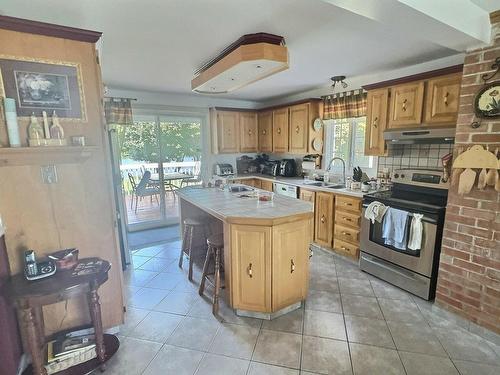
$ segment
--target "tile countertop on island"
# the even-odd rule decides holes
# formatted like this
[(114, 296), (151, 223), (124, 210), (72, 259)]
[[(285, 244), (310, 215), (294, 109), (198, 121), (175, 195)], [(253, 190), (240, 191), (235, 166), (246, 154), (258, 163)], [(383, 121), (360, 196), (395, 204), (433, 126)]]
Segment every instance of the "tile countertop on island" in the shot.
[(316, 186), (309, 184), (305, 183), (303, 178), (297, 177), (283, 177), (279, 176), (275, 177), (259, 174), (236, 174), (232, 176), (226, 176), (228, 181), (235, 180), (253, 179), (255, 178), (268, 181), (281, 183), (295, 186), (309, 190), (314, 191), (322, 191), (340, 195), (346, 195), (361, 198), (363, 198), (364, 195), (373, 193), (379, 191), (387, 190), (387, 188), (375, 189), (365, 193), (358, 190), (352, 190), (344, 188), (340, 189), (335, 189), (322, 186)]
[(253, 219), (257, 220), (277, 222), (295, 216), (313, 216), (313, 207), (311, 203), (280, 195), (275, 195), (272, 201), (266, 202), (260, 201), (253, 191), (249, 191), (236, 193), (215, 188), (187, 187), (177, 190), (179, 197), (200, 208), (221, 220), (228, 222), (234, 222), (239, 219), (244, 220), (249, 220)]

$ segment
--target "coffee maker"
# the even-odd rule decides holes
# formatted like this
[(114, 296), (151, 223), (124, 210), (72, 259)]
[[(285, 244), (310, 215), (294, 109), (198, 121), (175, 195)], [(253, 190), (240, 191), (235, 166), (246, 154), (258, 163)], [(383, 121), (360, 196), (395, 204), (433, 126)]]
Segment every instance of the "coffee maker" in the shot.
[(296, 176), (297, 172), (297, 168), (296, 163), (294, 159), (282, 159), (279, 166), (279, 175), (285, 177), (292, 177)]

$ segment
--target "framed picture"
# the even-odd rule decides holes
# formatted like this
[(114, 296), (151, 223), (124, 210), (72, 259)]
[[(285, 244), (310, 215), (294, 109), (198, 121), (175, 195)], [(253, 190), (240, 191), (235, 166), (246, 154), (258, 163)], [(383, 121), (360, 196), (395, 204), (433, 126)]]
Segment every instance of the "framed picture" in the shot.
[(500, 116), (500, 81), (496, 81), (486, 85), (480, 90), (476, 96), (474, 104), (474, 109), (477, 116), (483, 118), (492, 118)]
[(54, 110), (60, 118), (72, 119), (86, 121), (85, 101), (82, 83), (81, 69), (79, 64), (75, 63), (45, 60), (39, 60), (0, 55), (0, 96), (14, 98), (16, 103), (18, 117), (29, 117), (33, 112), (39, 117), (44, 110), (50, 115)]

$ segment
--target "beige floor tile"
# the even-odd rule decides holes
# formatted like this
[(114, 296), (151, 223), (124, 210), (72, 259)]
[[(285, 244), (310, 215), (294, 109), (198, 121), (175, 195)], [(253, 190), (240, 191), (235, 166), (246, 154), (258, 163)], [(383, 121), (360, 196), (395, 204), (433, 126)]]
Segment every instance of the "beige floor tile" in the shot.
[(344, 278), (339, 276), (338, 280), (339, 284), (339, 287), (341, 294), (349, 294), (366, 296), (371, 297), (375, 296), (373, 291), (369, 280), (365, 279), (356, 279)]
[(261, 330), (253, 355), (252, 360), (259, 362), (298, 369), (299, 368), (301, 347), (302, 335), (266, 330)]
[(140, 309), (128, 306), (126, 311), (124, 315), (124, 324), (120, 326), (119, 331), (120, 334), (126, 336), (148, 315), (150, 311), (148, 310)]
[(255, 346), (259, 332), (259, 328), (242, 325), (225, 323), (222, 324), (209, 348), (209, 352), (216, 354), (243, 359), (251, 359)]
[(311, 310), (306, 310), (304, 324), (304, 335), (315, 336), (343, 340), (347, 340), (343, 316), (342, 314)]
[(387, 323), (392, 336), (398, 350), (432, 355), (437, 356), (447, 357), (446, 353), (433, 331), (427, 324), (422, 323), (409, 323), (388, 321)]
[(349, 342), (353, 342), (390, 348), (395, 348), (390, 332), (385, 321), (371, 318), (352, 316), (345, 316), (346, 329)]
[(498, 366), (491, 365), (474, 362), (459, 360), (453, 360), (454, 363), (461, 375), (496, 375), (500, 374), (500, 365)]
[(151, 311), (129, 334), (129, 336), (136, 338), (164, 343), (184, 317), (183, 316)]
[(197, 300), (199, 298), (198, 294), (186, 292), (179, 292), (174, 290), (169, 292), (165, 298), (158, 304), (154, 308), (155, 311), (167, 312), (179, 314), (186, 315)]
[(353, 343), (349, 343), (354, 374), (359, 375), (405, 375), (405, 371), (403, 367), (402, 363), (396, 350), (372, 346)]
[(337, 279), (334, 273), (332, 276), (324, 274), (315, 274), (311, 273), (309, 284), (309, 288), (312, 290), (319, 290), (328, 291), (332, 292), (339, 293), (339, 289)]
[(316, 310), (321, 311), (341, 313), (342, 311), (341, 303), (340, 298), (340, 294), (328, 291), (309, 290), (306, 302), (306, 310)]
[(106, 369), (106, 374), (115, 375), (121, 375), (125, 374), (130, 375), (140, 375), (144, 371), (156, 354), (161, 348), (162, 344), (150, 341), (135, 339), (129, 337), (122, 341), (118, 351), (107, 364)]
[(203, 319), (190, 317), (185, 317), (169, 338), (167, 342), (168, 344), (196, 350), (207, 351), (220, 326), (220, 322)]
[(152, 258), (148, 261), (142, 264), (138, 269), (145, 270), (159, 272), (164, 272), (167, 267), (171, 264), (175, 262), (176, 261), (171, 259), (159, 258), (156, 257)]
[(206, 353), (168, 345), (165, 345), (158, 353), (146, 369), (143, 374), (144, 375), (175, 374), (176, 375), (193, 375), (197, 369), (201, 361), (205, 354)]
[(406, 371), (407, 375), (459, 375), (457, 370), (449, 358), (437, 357), (425, 354), (421, 354), (404, 352), (399, 352), (402, 361)]
[(150, 246), (152, 247), (147, 247), (139, 249), (134, 252), (134, 255), (150, 257), (154, 257), (155, 256), (161, 251), (161, 247), (159, 246)]
[(403, 290), (384, 281), (376, 279), (371, 279), (370, 281), (374, 292), (376, 297), (381, 298), (393, 299), (397, 299), (410, 300), (410, 294)]
[(245, 375), (249, 366), (249, 361), (233, 358), (221, 356), (213, 354), (207, 354), (202, 360), (196, 373), (196, 375)]
[(144, 286), (159, 273), (156, 272), (143, 270), (139, 270), (129, 269), (124, 272), (124, 280), (126, 284), (140, 287)]
[(303, 340), (302, 355), (302, 370), (311, 372), (324, 374), (347, 375), (352, 374), (351, 364), (347, 342), (317, 337), (304, 336)]
[(144, 287), (134, 294), (129, 300), (129, 305), (136, 308), (151, 310), (163, 300), (167, 296), (168, 292), (167, 290), (148, 288)]
[(153, 288), (168, 290), (173, 290), (176, 286), (184, 277), (182, 274), (159, 273), (157, 275), (146, 283), (146, 287)]
[(342, 294), (341, 296), (343, 311), (344, 314), (349, 315), (377, 318), (378, 319), (384, 319), (376, 297), (371, 297), (347, 294)]
[(378, 301), (385, 319), (388, 321), (409, 322), (421, 322), (425, 325), (423, 316), (415, 303), (409, 300), (383, 299), (379, 297)]
[(255, 362), (251, 362), (248, 372), (248, 375), (299, 375), (299, 370), (292, 369), (283, 367), (266, 364)]
[(263, 320), (262, 327), (264, 329), (294, 333), (301, 334), (303, 329), (304, 308), (301, 308), (294, 311), (272, 320)]
[(136, 255), (132, 255), (131, 259), (132, 261), (132, 267), (133, 269), (137, 269), (142, 265), (151, 259), (153, 258), (149, 257)]

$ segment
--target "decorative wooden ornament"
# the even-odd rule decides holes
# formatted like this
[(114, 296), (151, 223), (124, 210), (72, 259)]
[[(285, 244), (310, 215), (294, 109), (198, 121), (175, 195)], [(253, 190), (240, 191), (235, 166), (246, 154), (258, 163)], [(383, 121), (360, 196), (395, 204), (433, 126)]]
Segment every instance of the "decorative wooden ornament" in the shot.
[(468, 168), (491, 169), (499, 169), (499, 165), (497, 157), (493, 153), (489, 151), (484, 149), (481, 145), (475, 145), (470, 148), (464, 152), (459, 155), (455, 160), (453, 164), (453, 168), (459, 168), (464, 169)]

